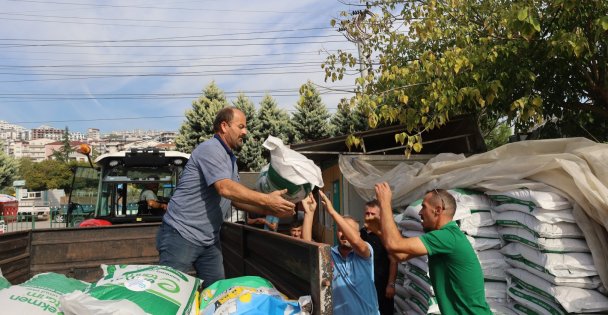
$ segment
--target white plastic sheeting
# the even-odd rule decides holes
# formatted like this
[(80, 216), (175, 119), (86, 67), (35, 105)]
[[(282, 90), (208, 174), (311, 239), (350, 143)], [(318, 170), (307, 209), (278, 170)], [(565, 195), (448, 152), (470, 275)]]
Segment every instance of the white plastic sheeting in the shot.
[(340, 156), (339, 162), (341, 171), (345, 178), (363, 198), (368, 200), (374, 198), (374, 184), (384, 181), (388, 182), (393, 190), (393, 207), (404, 207), (420, 197), (426, 192), (436, 188), (470, 188), (485, 191), (504, 191), (513, 190), (523, 186), (538, 191), (546, 191), (559, 193), (575, 204), (573, 215), (577, 224), (583, 232), (593, 255), (593, 260), (604, 286), (608, 286), (608, 144), (600, 144), (584, 138), (569, 138), (565, 139), (538, 140), (526, 141), (508, 144), (488, 152), (467, 157), (453, 154), (440, 154), (429, 161), (426, 165), (416, 162), (411, 164), (401, 163), (388, 172), (381, 172), (368, 163), (351, 156)]

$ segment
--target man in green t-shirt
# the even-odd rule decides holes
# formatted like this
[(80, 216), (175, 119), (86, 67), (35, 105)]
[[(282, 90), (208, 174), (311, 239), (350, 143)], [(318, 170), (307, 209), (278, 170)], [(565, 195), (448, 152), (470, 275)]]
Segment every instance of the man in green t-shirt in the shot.
[(420, 214), (425, 234), (419, 237), (403, 238), (400, 233), (393, 219), (391, 204), (392, 193), (388, 184), (384, 182), (375, 185), (376, 197), (380, 204), (381, 212), (380, 219), (372, 219), (366, 223), (374, 229), (380, 230), (383, 242), (387, 250), (399, 260), (405, 260), (419, 256), (428, 255), (430, 279), (442, 314), (492, 314), (485, 298), (483, 275), (480, 264), (472, 247), (456, 223), (452, 221), (456, 208), (456, 201), (450, 193), (442, 189), (437, 189), (427, 192), (424, 197)]

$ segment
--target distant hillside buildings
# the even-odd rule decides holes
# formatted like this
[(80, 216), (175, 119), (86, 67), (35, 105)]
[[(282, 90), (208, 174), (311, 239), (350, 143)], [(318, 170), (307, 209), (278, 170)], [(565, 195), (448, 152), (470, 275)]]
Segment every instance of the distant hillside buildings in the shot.
[[(29, 129), (0, 120), (0, 148), (11, 157), (18, 158), (28, 158), (34, 161), (40, 161), (53, 158), (53, 152), (60, 149), (63, 145), (64, 134), (65, 130), (43, 125), (37, 128)], [(114, 131), (108, 134), (101, 134), (99, 129), (89, 128), (86, 134), (79, 132), (69, 132), (68, 137), (71, 145), (74, 149), (84, 142), (88, 144), (99, 154), (115, 152), (135, 147), (156, 147), (168, 150), (175, 149), (174, 140), (177, 132), (167, 131), (146, 130)], [(75, 160), (86, 160), (82, 155), (74, 154), (69, 157)]]

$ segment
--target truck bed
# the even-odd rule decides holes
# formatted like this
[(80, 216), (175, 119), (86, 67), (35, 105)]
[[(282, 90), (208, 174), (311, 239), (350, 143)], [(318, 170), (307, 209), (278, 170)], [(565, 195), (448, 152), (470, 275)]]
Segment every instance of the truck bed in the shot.
[[(85, 228), (45, 229), (14, 232), (0, 235), (0, 267), (5, 277), (13, 284), (20, 283), (43, 271), (60, 273), (88, 282), (94, 282), (101, 277), (100, 264), (157, 264), (159, 255), (155, 247), (155, 238), (160, 223), (148, 223)], [(223, 248), (226, 277), (230, 278), (245, 275), (257, 275), (268, 279), (282, 292), (292, 299), (304, 295), (311, 295), (313, 300), (314, 314), (332, 314), (331, 285), (332, 274), (329, 245), (299, 240), (288, 236), (233, 223), (227, 222), (223, 224), (221, 236)]]

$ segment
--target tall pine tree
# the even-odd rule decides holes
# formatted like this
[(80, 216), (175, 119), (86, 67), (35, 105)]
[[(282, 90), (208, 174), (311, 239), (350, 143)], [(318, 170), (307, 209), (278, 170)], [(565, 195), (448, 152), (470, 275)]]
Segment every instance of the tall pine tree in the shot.
[(351, 107), (347, 99), (342, 99), (338, 105), (337, 111), (331, 118), (331, 123), (333, 126), (333, 135), (336, 136), (346, 135), (361, 131), (364, 131), (368, 129), (367, 121), (363, 113), (360, 112), (357, 108)]
[(62, 147), (57, 150), (53, 151), (52, 155), (54, 159), (63, 163), (68, 163), (70, 154), (75, 151), (71, 148), (71, 144), (69, 138), (69, 130), (67, 126), (66, 126), (63, 134), (62, 141)]
[(241, 92), (233, 103), (234, 106), (242, 111), (246, 115), (248, 133), (244, 140), (244, 145), (237, 153), (238, 157), (237, 162), (240, 170), (245, 171), (258, 171), (269, 162), (263, 157), (263, 149), (262, 144), (264, 140), (259, 138), (259, 119), (253, 102), (243, 94)]
[(189, 153), (200, 143), (212, 137), (214, 133), (213, 128), (213, 122), (217, 112), (221, 109), (229, 105), (223, 91), (212, 81), (203, 91), (201, 96), (196, 100), (192, 102), (192, 109), (187, 110), (185, 114), (186, 120), (181, 126), (175, 141), (177, 150), (184, 152)]
[(261, 100), (258, 118), (259, 118), (260, 122), (259, 134), (262, 141), (265, 141), (268, 136), (271, 135), (282, 139), (284, 144), (288, 144), (295, 143), (296, 137), (295, 131), (290, 121), (290, 118), (288, 114), (285, 110), (279, 108), (275, 100), (268, 94)]
[(322, 102), (320, 95), (312, 83), (309, 80), (307, 83), (301, 86), (299, 93), (300, 93), (300, 97), (296, 105), (297, 112), (293, 116), (292, 123), (300, 141), (308, 141), (321, 139), (329, 137), (332, 133), (331, 126), (328, 121), (330, 115), (326, 107)]

